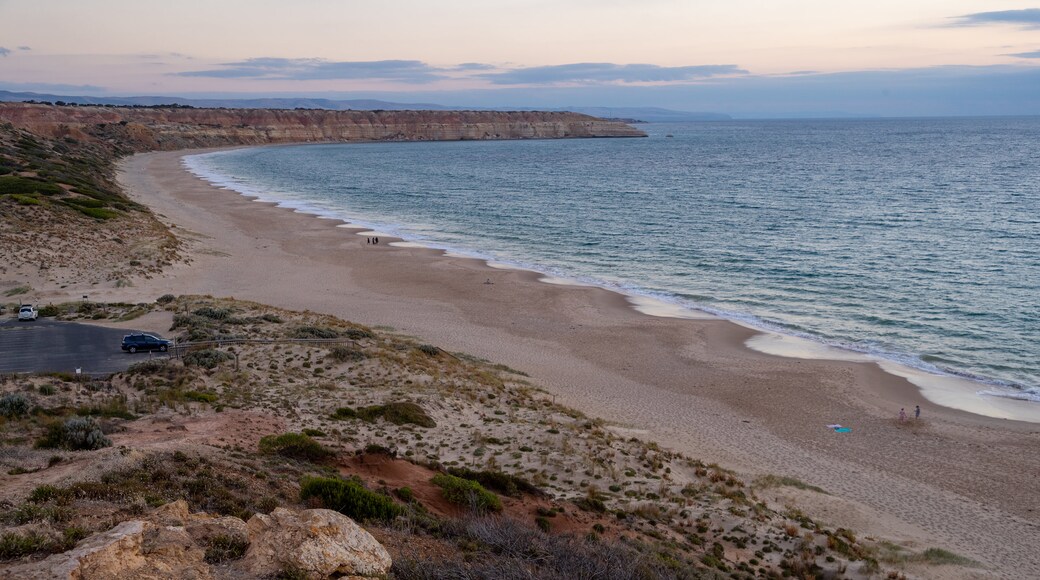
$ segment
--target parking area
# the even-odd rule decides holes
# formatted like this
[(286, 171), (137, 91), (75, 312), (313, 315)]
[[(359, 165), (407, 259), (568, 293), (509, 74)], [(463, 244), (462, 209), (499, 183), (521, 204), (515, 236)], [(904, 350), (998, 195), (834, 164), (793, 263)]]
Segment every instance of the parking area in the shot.
[(91, 325), (42, 319), (31, 322), (21, 322), (11, 319), (0, 320), (0, 373), (53, 372), (74, 372), (79, 367), (86, 374), (104, 374), (122, 371), (135, 362), (146, 360), (153, 355), (145, 353), (127, 354), (120, 349), (121, 338), (129, 331)]

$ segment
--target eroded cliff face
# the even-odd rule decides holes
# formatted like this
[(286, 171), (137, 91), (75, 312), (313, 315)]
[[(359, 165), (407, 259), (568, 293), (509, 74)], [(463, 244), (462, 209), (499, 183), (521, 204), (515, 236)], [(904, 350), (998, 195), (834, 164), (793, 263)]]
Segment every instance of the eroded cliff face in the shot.
[(0, 103), (0, 120), (48, 137), (102, 141), (130, 151), (169, 150), (188, 148), (288, 143), (363, 141), (413, 141), (617, 137), (645, 137), (644, 133), (626, 124), (569, 112), (411, 111), (361, 111), (167, 108), (145, 109), (79, 106), (75, 107), (17, 103)]

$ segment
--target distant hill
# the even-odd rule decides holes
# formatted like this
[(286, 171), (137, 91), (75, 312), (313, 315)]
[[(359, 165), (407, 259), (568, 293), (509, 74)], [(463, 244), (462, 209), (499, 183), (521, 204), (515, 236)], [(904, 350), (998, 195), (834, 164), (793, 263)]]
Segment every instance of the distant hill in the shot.
[(651, 107), (590, 107), (578, 106), (558, 108), (500, 107), (477, 107), (449, 106), (430, 103), (401, 103), (370, 99), (337, 100), (317, 98), (198, 99), (194, 98), (153, 96), (109, 97), (74, 96), (0, 90), (0, 101), (15, 102), (38, 101), (55, 103), (59, 101), (81, 105), (107, 105), (140, 106), (175, 105), (199, 108), (274, 109), (298, 109), (351, 110), (367, 111), (376, 110), (398, 111), (405, 110), (489, 110), (493, 111), (526, 110), (565, 111), (581, 113), (601, 118), (630, 119), (651, 122), (670, 122), (716, 120), (728, 120), (731, 116), (715, 113), (678, 111)]
[(731, 120), (731, 116), (719, 113), (678, 111), (653, 107), (592, 107), (575, 106), (559, 109), (573, 112), (577, 112), (601, 118), (624, 119), (635, 119), (648, 122), (675, 122)]

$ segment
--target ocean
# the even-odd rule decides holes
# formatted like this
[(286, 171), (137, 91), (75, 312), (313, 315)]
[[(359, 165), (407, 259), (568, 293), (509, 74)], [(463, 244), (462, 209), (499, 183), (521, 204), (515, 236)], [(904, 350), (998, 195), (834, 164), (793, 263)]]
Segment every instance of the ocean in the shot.
[(436, 248), (546, 273), (553, 277), (658, 299), (684, 309), (710, 313), (752, 326), (888, 360), (932, 373), (975, 379), (982, 394), (1040, 402), (1040, 118), (740, 121), (639, 125), (651, 136), (646, 139), (615, 139), (307, 145), (254, 148), (190, 156), (184, 161), (191, 171), (218, 185), (323, 217), (338, 219)]

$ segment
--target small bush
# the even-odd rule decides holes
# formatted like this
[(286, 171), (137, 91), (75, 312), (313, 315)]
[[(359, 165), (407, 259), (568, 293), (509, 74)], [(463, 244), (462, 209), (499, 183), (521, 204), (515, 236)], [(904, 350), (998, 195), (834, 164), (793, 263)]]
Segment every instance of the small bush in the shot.
[(394, 491), (394, 493), (398, 498), (406, 503), (413, 503), (415, 500), (415, 496), (413, 490), (409, 487), (401, 487)]
[(425, 412), (418, 404), (410, 402), (395, 402), (387, 404), (365, 407), (357, 411), (357, 416), (366, 421), (371, 422), (378, 418), (382, 418), (387, 421), (396, 425), (412, 424), (429, 428), (436, 427), (436, 422), (430, 417)]
[(448, 473), (457, 477), (478, 482), (486, 488), (511, 497), (519, 497), (524, 493), (539, 496), (544, 494), (540, 489), (522, 478), (497, 471), (476, 471), (462, 467), (448, 468)]
[(5, 177), (0, 177), (0, 194), (30, 194), (37, 193), (45, 195), (58, 195), (64, 193), (64, 189), (56, 184), (44, 182), (29, 178), (16, 176), (7, 176)]
[(227, 320), (231, 315), (231, 310), (224, 308), (207, 307), (209, 306), (196, 309), (193, 313), (198, 316), (215, 320)]
[(546, 533), (550, 533), (552, 525), (550, 521), (547, 517), (541, 516), (537, 516), (535, 519), (535, 523), (540, 530)]
[(215, 349), (203, 349), (187, 353), (183, 358), (184, 366), (196, 366), (208, 369), (213, 369), (222, 362), (232, 359), (231, 355)]
[(492, 512), (500, 512), (502, 508), (501, 500), (493, 493), (487, 490), (477, 482), (442, 473), (434, 476), (431, 482), (441, 488), (445, 499), (454, 504), (471, 507), (479, 513)]
[(324, 327), (310, 326), (304, 326), (296, 328), (292, 331), (292, 335), (297, 338), (304, 339), (330, 339), (339, 338), (340, 336), (339, 332), (333, 329)]
[(364, 448), (363, 453), (367, 455), (382, 455), (391, 458), (395, 458), (397, 455), (397, 450), (379, 444), (371, 443)]
[(10, 560), (23, 557), (35, 553), (44, 549), (48, 543), (46, 537), (35, 532), (31, 532), (24, 534), (9, 532), (0, 535), (0, 560)]
[(269, 454), (276, 454), (293, 459), (309, 461), (320, 461), (330, 456), (334, 453), (307, 435), (295, 433), (286, 433), (281, 435), (269, 435), (262, 438), (259, 443), (259, 448), (262, 453)]
[(38, 315), (41, 317), (54, 317), (59, 315), (61, 311), (58, 307), (52, 304), (48, 304), (38, 309)]
[(350, 328), (343, 333), (345, 337), (355, 340), (367, 339), (374, 338), (374, 334), (370, 331), (366, 329), (358, 328)]
[(210, 540), (207, 545), (204, 558), (207, 563), (212, 564), (218, 564), (233, 560), (239, 559), (243, 557), (249, 545), (249, 542), (241, 538), (225, 535), (217, 535)]
[(357, 417), (357, 413), (351, 408), (347, 407), (341, 407), (336, 409), (334, 413), (331, 414), (331, 418), (335, 420), (343, 420), (352, 419)]
[(0, 416), (11, 418), (24, 416), (28, 413), (30, 406), (30, 402), (28, 398), (21, 394), (15, 393), (9, 393), (0, 398)]
[(361, 350), (343, 345), (334, 345), (329, 351), (328, 358), (340, 363), (351, 362), (356, 362), (365, 359), (366, 355)]
[(366, 490), (357, 480), (346, 480), (335, 478), (322, 478), (314, 477), (304, 479), (301, 485), (301, 500), (305, 501), (314, 498), (318, 499), (324, 507), (335, 510), (357, 520), (373, 520), (390, 521), (405, 511), (388, 497)]
[(156, 299), (156, 302), (161, 305), (165, 305), (172, 302), (177, 298), (172, 294), (165, 294)]
[(197, 391), (186, 391), (181, 394), (181, 399), (192, 401), (212, 404), (218, 401), (218, 395), (214, 393), (201, 392)]
[(302, 430), (302, 434), (312, 437), (321, 437), (326, 436), (326, 433), (320, 430), (311, 428), (306, 428)]
[(86, 207), (76, 205), (72, 207), (81, 213), (93, 218), (101, 220), (106, 220), (115, 218), (119, 216), (119, 212), (109, 209)]
[(438, 356), (441, 352), (439, 348), (435, 346), (427, 344), (423, 344), (416, 347), (419, 351), (429, 356), (434, 357)]
[(151, 359), (130, 365), (127, 369), (127, 374), (132, 375), (150, 375), (158, 373), (166, 369), (168, 365), (168, 361), (165, 359), (157, 359)]
[(104, 436), (101, 428), (93, 418), (73, 417), (61, 423), (55, 423), (50, 426), (45, 436), (36, 442), (36, 446), (40, 448), (60, 448), (70, 450), (94, 450), (113, 445), (111, 440)]

